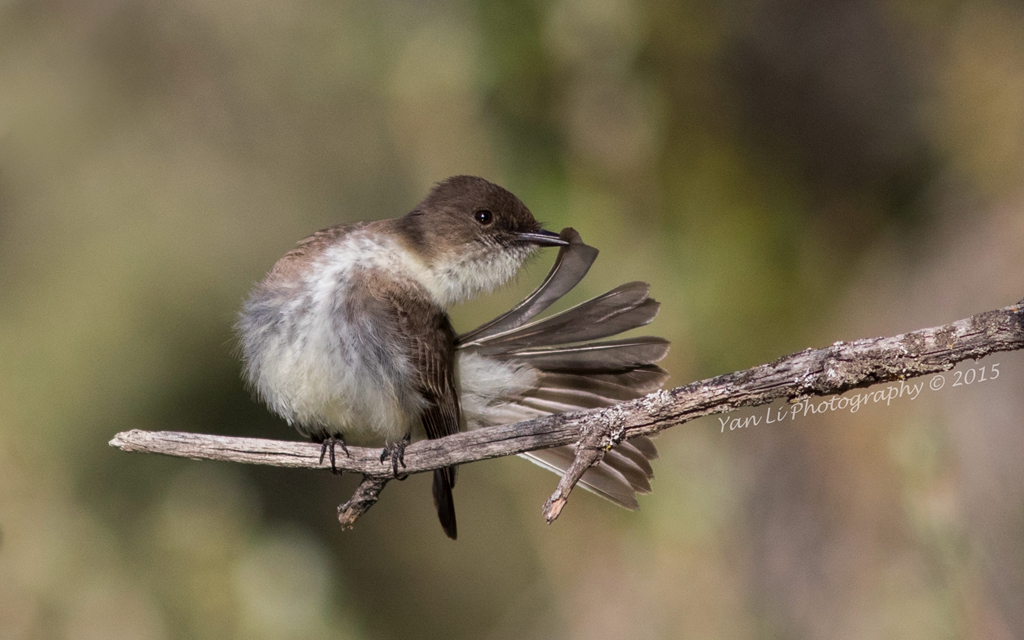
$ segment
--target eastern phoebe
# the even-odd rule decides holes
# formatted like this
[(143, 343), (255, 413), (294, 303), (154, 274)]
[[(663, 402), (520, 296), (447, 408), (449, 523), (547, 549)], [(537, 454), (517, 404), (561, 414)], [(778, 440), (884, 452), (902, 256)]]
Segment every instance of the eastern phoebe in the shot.
[[(246, 380), (271, 409), (329, 453), (334, 467), (334, 443), (385, 446), (381, 462), (390, 460), (396, 477), (404, 448), (414, 431), (435, 439), (469, 428), (506, 423), (565, 411), (605, 406), (659, 389), (668, 375), (653, 363), (665, 356), (669, 343), (659, 338), (637, 338), (601, 343), (578, 343), (610, 336), (649, 323), (659, 310), (645, 283), (632, 283), (539, 322), (527, 322), (572, 288), (586, 273), (597, 254), (570, 229), (560, 235), (542, 229), (527, 207), (510, 192), (479, 177), (457, 176), (440, 183), (408, 214), (400, 218), (338, 225), (313, 234), (279, 260), (245, 302), (238, 324)], [(539, 246), (562, 246), (557, 262), (543, 285), (515, 309), (467, 334), (457, 336), (446, 313), (447, 306), (505, 284)], [(649, 492), (655, 448), (647, 437), (620, 444), (584, 476), (581, 485), (627, 508), (637, 508), (635, 492)], [(452, 492), (457, 470), (452, 467), (433, 472), (433, 497), (443, 529), (454, 540), (457, 534)], [(564, 470), (573, 459), (571, 446), (523, 454), (554, 472)]]

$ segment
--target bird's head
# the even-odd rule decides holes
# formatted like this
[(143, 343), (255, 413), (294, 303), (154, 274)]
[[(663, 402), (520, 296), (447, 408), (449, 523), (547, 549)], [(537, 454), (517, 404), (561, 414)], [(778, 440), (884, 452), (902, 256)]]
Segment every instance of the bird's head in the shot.
[(516, 272), (528, 255), (541, 246), (558, 246), (568, 244), (555, 233), (544, 230), (527, 207), (514, 195), (505, 189), (479, 177), (455, 176), (437, 184), (428, 195), (414, 210), (398, 221), (400, 232), (410, 247), (418, 254), (434, 280), (431, 288), (445, 305), (488, 291), (507, 282)]

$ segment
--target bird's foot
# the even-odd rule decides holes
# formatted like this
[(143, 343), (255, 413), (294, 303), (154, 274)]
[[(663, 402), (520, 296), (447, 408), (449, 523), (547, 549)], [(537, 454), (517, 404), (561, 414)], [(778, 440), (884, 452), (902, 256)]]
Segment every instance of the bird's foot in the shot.
[(407, 433), (402, 440), (394, 443), (387, 443), (380, 456), (380, 462), (384, 465), (389, 459), (392, 466), (395, 479), (400, 480), (405, 480), (409, 474), (401, 473), (397, 470), (400, 464), (402, 468), (406, 467), (404, 460), (404, 453), (407, 446), (411, 440), (411, 433)]
[(325, 454), (329, 452), (329, 458), (331, 465), (331, 470), (335, 475), (340, 473), (336, 466), (335, 446), (339, 443), (346, 456), (350, 456), (348, 449), (344, 440), (341, 436), (327, 436), (322, 442), (319, 464), (323, 464)]

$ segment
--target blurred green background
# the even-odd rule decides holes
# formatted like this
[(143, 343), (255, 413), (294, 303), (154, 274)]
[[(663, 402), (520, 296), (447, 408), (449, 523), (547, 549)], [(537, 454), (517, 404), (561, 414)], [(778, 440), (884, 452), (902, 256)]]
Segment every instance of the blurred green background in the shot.
[[(539, 511), (556, 478), (518, 459), (464, 466), (456, 493), (461, 539), (447, 541), (435, 519), (425, 476), (393, 484), (353, 532), (339, 532), (333, 511), (354, 487), (355, 477), (126, 454), (106, 446), (115, 432), (137, 427), (298, 439), (245, 392), (233, 352), (232, 324), (246, 292), (295, 241), (334, 222), (403, 215), (439, 180), (456, 173), (480, 174), (515, 191), (550, 229), (571, 225), (603, 252), (574, 300), (635, 279), (649, 280), (663, 310), (650, 332), (671, 338), (671, 385), (752, 366), (803, 348), (936, 325), (1019, 300), (1024, 291), (1024, 12), (1018, 3), (993, 0), (810, 0), (466, 2), (0, 0), (0, 638), (162, 639), (175, 638), (1024, 638), (1024, 358), (1001, 354), (1001, 379), (852, 413), (836, 413), (722, 434), (714, 417), (662, 433), (655, 490), (633, 514), (578, 492), (556, 525), (545, 526)], [(502, 293), (453, 310), (462, 331), (506, 309), (544, 277), (551, 251)]]

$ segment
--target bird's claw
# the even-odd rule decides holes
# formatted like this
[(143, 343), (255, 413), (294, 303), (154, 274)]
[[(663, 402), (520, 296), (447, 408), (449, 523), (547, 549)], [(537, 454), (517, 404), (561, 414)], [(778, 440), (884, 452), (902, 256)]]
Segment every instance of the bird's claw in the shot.
[(328, 436), (323, 440), (320, 455), (319, 464), (323, 464), (325, 455), (329, 450), (329, 458), (331, 465), (331, 472), (334, 474), (339, 474), (336, 464), (335, 448), (336, 444), (340, 444), (342, 449), (346, 456), (351, 456), (343, 438), (339, 436)]
[(399, 473), (398, 466), (405, 468), (404, 455), (405, 450), (411, 439), (411, 434), (407, 433), (402, 440), (394, 443), (387, 443), (380, 456), (380, 462), (384, 465), (389, 459), (393, 470), (394, 478), (400, 481), (408, 478), (408, 474), (403, 473)]

